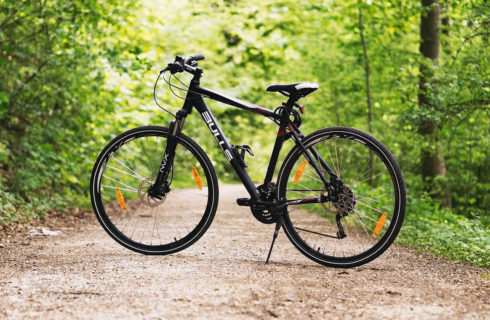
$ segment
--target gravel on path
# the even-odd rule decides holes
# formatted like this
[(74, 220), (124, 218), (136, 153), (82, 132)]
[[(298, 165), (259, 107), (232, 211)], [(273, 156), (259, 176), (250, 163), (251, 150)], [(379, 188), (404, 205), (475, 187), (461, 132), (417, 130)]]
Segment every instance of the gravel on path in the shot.
[(220, 187), (220, 202), (215, 219), (207, 233), (196, 243), (184, 251), (169, 256), (147, 256), (131, 252), (114, 242), (103, 230), (91, 213), (88, 218), (76, 219), (58, 226), (62, 234), (58, 236), (27, 237), (24, 233), (7, 239), (5, 233), (0, 233), (0, 307), (0, 319), (343, 319), (490, 319), (490, 283), (488, 270), (432, 256), (395, 244), (379, 258), (366, 265), (352, 269), (332, 269), (314, 263), (299, 253), (287, 239), (283, 231), (279, 234), (269, 265), (264, 264), (273, 231), (273, 225), (264, 225), (254, 219), (248, 208), (238, 207), (234, 199), (248, 195), (242, 186), (225, 185)]

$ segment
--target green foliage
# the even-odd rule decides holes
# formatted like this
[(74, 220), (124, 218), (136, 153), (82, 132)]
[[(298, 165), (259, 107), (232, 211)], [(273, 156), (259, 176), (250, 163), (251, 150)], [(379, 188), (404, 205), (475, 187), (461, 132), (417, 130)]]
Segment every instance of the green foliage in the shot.
[(407, 214), (401, 231), (396, 241), (400, 243), (419, 248), (434, 254), (486, 267), (490, 267), (490, 258), (488, 254), (490, 247), (490, 230), (488, 220), (486, 224), (478, 219), (470, 219), (466, 217), (452, 213), (450, 210), (440, 208), (438, 204), (433, 202), (429, 197), (425, 196), (420, 198), (409, 199), (407, 210)]
[(1, 0), (0, 5), (0, 94), (0, 154), (1, 184), (5, 190), (1, 212), (9, 220), (16, 220), (18, 215), (41, 215), (50, 208), (56, 208), (52, 194), (59, 196), (66, 205), (86, 202), (86, 188), (94, 149), (90, 149), (89, 142), (93, 140), (94, 132), (88, 124), (93, 123), (96, 110), (113, 110), (112, 102), (117, 92), (103, 87), (105, 66), (124, 70), (124, 58), (130, 58), (128, 47), (123, 41), (111, 39), (117, 32), (123, 32), (117, 23), (126, 16), (130, 5), (124, 2), (110, 1), (105, 3), (72, 1), (24, 1), (20, 3)]
[[(284, 100), (282, 96), (264, 92), (269, 84), (302, 81), (316, 81), (321, 89), (302, 101), (306, 108), (302, 130), (307, 133), (324, 126), (343, 125), (368, 130), (364, 61), (357, 13), (362, 9), (365, 38), (370, 65), (373, 112), (372, 134), (389, 147), (402, 167), (411, 198), (406, 230), (430, 228), (440, 230), (441, 239), (411, 231), (425, 241), (420, 246), (436, 248), (435, 242), (440, 241), (448, 246), (437, 249), (442, 254), (452, 245), (462, 251), (464, 240), (478, 238), (472, 230), (487, 230), (489, 223), (489, 128), (488, 124), (489, 64), (489, 4), (485, 1), (441, 1), (443, 14), (449, 18), (449, 24), (442, 26), (441, 58), (438, 64), (425, 66), (434, 74), (434, 85), (426, 87), (430, 102), (430, 109), (418, 109), (417, 92), (420, 63), (419, 38), (421, 2), (387, 1), (356, 1), (228, 0), (110, 1), (0, 1), (0, 151), (1, 221), (15, 220), (23, 216), (34, 216), (64, 205), (89, 206), (88, 189), (91, 168), (98, 153), (109, 140), (122, 131), (140, 125), (168, 125), (171, 117), (157, 109), (152, 100), (152, 87), (157, 74), (176, 54), (204, 53), (207, 59), (199, 64), (205, 69), (201, 85), (273, 109)], [(261, 183), (273, 142), (275, 125), (262, 117), (210, 102), (211, 109), (233, 144), (250, 144), (257, 157), (247, 159), (248, 171), (257, 184)], [(470, 220), (440, 209), (425, 198), (421, 179), (420, 152), (426, 143), (416, 134), (420, 123), (433, 118), (441, 127), (440, 138), (446, 163), (447, 178), (455, 213), (465, 215)], [(210, 155), (221, 181), (238, 181), (198, 115), (194, 111), (186, 121), (184, 132), (198, 142)], [(160, 103), (175, 112), (183, 101), (173, 96), (166, 86), (159, 86), (157, 94)], [(457, 259), (485, 265), (472, 255)], [(415, 236), (402, 235), (403, 243), (415, 244)], [(454, 243), (441, 236), (451, 231)], [(184, 83), (190, 79), (180, 76)]]
[(47, 198), (37, 197), (33, 197), (28, 201), (26, 201), (22, 198), (17, 196), (17, 195), (0, 190), (0, 224), (8, 222), (29, 222), (31, 219), (43, 216), (50, 211), (55, 210), (65, 210), (67, 205), (66, 199), (64, 199), (62, 194), (55, 194)]

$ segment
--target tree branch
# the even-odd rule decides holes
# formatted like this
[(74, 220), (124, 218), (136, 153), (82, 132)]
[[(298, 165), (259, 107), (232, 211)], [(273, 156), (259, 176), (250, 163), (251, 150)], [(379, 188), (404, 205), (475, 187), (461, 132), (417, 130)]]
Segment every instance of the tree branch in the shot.
[(454, 65), (456, 61), (457, 57), (462, 50), (466, 42), (470, 41), (474, 38), (475, 38), (479, 36), (486, 36), (490, 35), (490, 32), (477, 32), (477, 33), (467, 36), (464, 38), (460, 46), (456, 52), (453, 57), (453, 61), (452, 61), (450, 66), (449, 67), (450, 70)]
[(36, 77), (36, 76), (42, 69), (47, 63), (47, 60), (46, 60), (42, 62), (41, 63), (37, 69), (37, 71), (32, 73), (22, 84), (9, 99), (11, 101), (15, 100), (15, 99), (23, 88), (31, 81)]

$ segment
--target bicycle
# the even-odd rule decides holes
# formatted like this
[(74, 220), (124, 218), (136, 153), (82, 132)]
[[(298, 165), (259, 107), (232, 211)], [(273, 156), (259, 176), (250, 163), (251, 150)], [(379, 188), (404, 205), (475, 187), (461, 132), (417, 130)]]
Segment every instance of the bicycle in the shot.
[[(167, 127), (153, 126), (137, 127), (118, 135), (103, 149), (95, 162), (91, 177), (90, 190), (93, 209), (104, 230), (117, 242), (127, 248), (143, 254), (162, 255), (174, 253), (189, 247), (203, 235), (213, 220), (218, 205), (218, 181), (212, 162), (200, 146), (182, 132), (186, 117), (196, 108), (251, 198), (237, 199), (237, 205), (249, 207), (255, 218), (264, 224), (276, 224), (266, 263), (268, 262), (278, 233), (282, 227), (290, 241), (302, 254), (316, 262), (327, 266), (343, 268), (359, 266), (376, 258), (393, 243), (401, 227), (405, 213), (405, 185), (399, 166), (387, 148), (373, 136), (354, 128), (342, 127), (322, 128), (306, 136), (300, 131), (302, 107), (296, 102), (318, 89), (318, 84), (306, 82), (272, 85), (267, 88), (267, 92), (278, 92), (287, 97), (287, 101), (272, 110), (201, 87), (200, 82), (203, 71), (196, 62), (205, 58), (202, 54), (186, 57), (178, 57), (159, 73), (154, 89), (154, 99), (157, 84), (161, 74), (172, 91), (171, 77), (178, 73), (187, 72), (193, 76), (188, 86), (183, 106), (175, 115), (164, 109), (175, 117)], [(245, 153), (254, 154), (248, 145), (235, 146), (231, 144), (204, 100), (205, 97), (267, 117), (279, 126), (263, 184), (257, 187), (246, 172)], [(290, 138), (295, 144), (285, 157), (275, 181), (273, 177), (283, 143)]]

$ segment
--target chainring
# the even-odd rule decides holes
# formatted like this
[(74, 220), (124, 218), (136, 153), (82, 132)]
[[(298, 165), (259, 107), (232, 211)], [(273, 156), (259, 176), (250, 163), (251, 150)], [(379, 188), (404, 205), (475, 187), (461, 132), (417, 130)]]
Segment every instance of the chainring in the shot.
[[(265, 224), (270, 224), (274, 223), (278, 221), (279, 216), (276, 209), (268, 207), (252, 204), (251, 206), (251, 210), (255, 218), (261, 222)], [(261, 185), (257, 188), (260, 193), (262, 200), (271, 201), (275, 200), (276, 190), (276, 186), (273, 182), (268, 187)]]

